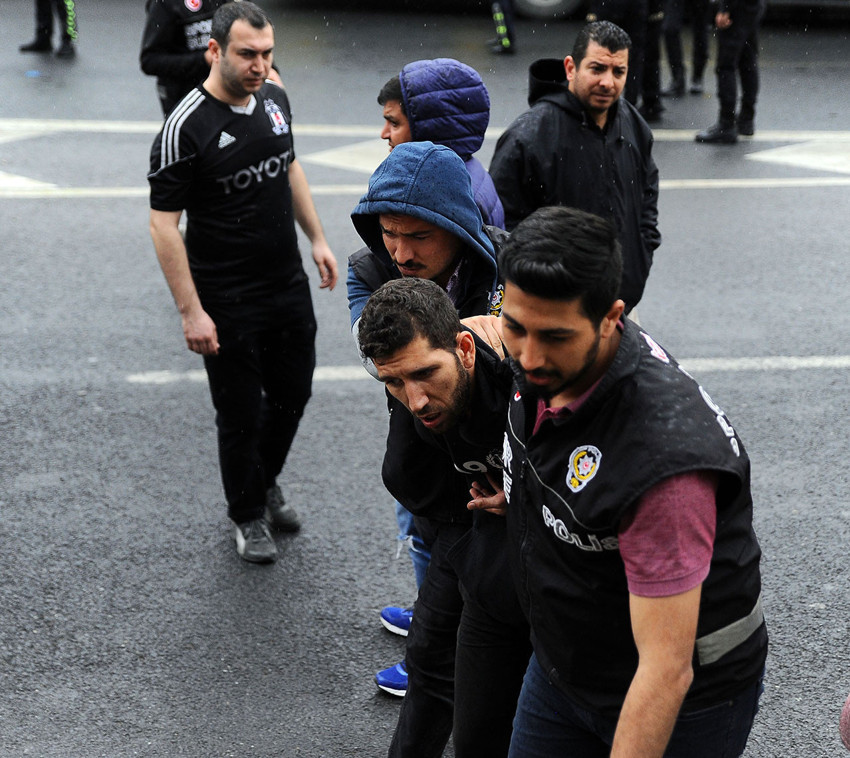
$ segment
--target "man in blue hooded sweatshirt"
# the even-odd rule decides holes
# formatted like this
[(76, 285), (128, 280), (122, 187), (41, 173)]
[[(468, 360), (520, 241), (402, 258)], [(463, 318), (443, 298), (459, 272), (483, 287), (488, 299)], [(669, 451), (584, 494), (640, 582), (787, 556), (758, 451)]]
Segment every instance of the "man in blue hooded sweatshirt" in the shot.
[[(481, 148), (489, 122), (490, 108), (489, 94), (478, 72), (470, 66), (451, 58), (413, 61), (383, 85), (377, 99), (383, 109), (384, 127), (380, 136), (388, 141), (390, 152), (398, 145), (410, 142), (430, 141), (450, 148), (462, 159), (471, 179), (473, 196), (485, 223), (502, 229), (505, 223), (504, 211), (493, 182), (486, 170), (474, 154)], [(397, 503), (396, 510), (400, 541), (407, 546), (413, 565), (418, 587), (422, 583), (429, 558), (428, 551), (415, 527), (411, 514)], [(389, 605), (381, 610), (381, 623), (392, 632), (406, 637), (412, 615), (412, 608)], [(394, 666), (378, 673), (379, 687), (392, 694), (403, 694), (404, 666)]]
[[(430, 279), (444, 288), (462, 319), (499, 314), (502, 288), (498, 280), (494, 245), (487, 231), (498, 240), (505, 234), (485, 227), (474, 199), (470, 177), (458, 155), (448, 148), (428, 142), (398, 144), (370, 178), (368, 191), (352, 213), (352, 222), (367, 246), (350, 256), (347, 284), (352, 328), (356, 336), (361, 312), (370, 295), (387, 281), (405, 276)], [(444, 746), (451, 730), (455, 644), (462, 605), (457, 576), (445, 558), (448, 550), (471, 525), (471, 514), (464, 508), (469, 496), (464, 476), (440, 464), (434, 466), (434, 485), (426, 492), (413, 486), (410, 491), (393, 490), (401, 503), (414, 516), (417, 529), (431, 555), (431, 563), (416, 567), (427, 572), (416, 578), (421, 581), (416, 615), (410, 629), (405, 663), (379, 673), (379, 685), (395, 675), (397, 686), (385, 685), (382, 689), (405, 697), (390, 755), (428, 754), (427, 745)], [(412, 416), (390, 399), (390, 424), (384, 468), (385, 477), (394, 464), (393, 453), (401, 453), (403, 441), (411, 438)], [(494, 329), (491, 344), (502, 345)], [(487, 319), (473, 319), (480, 327)]]

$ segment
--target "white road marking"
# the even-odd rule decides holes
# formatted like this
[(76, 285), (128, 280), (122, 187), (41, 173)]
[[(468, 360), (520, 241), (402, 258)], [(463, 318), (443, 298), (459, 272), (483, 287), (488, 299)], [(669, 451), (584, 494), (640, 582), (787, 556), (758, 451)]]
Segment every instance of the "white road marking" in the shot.
[[(850, 186), (850, 177), (800, 177), (796, 178), (750, 178), (705, 180), (701, 179), (661, 180), (660, 190), (708, 190), (818, 188)], [(83, 198), (94, 199), (147, 198), (149, 194), (148, 187), (57, 187), (48, 185), (44, 188), (21, 186), (14, 182), (4, 186), (3, 175), (0, 175), (0, 199), (16, 199)], [(351, 184), (311, 184), (311, 191), (314, 196), (362, 196), (366, 191), (368, 185), (364, 182)]]
[[(748, 154), (747, 159), (815, 170), (850, 174), (850, 131), (788, 131), (769, 130), (758, 132), (751, 142), (791, 142), (795, 144)], [(370, 174), (387, 155), (386, 142), (376, 137), (380, 123), (371, 126), (305, 124), (297, 125), (296, 130), (299, 135), (317, 137), (371, 138), (364, 141), (301, 155), (302, 162)], [(0, 144), (61, 132), (76, 133), (154, 134), (162, 127), (159, 121), (119, 121), (24, 119), (0, 119)], [(147, 187), (62, 187), (16, 175), (0, 172), (0, 199), (49, 199), (54, 198), (111, 199), (148, 197)], [(775, 189), (790, 188), (843, 187), (850, 183), (850, 178), (830, 176), (802, 177), (661, 180), (661, 190)], [(367, 187), (365, 182), (354, 184), (313, 184), (313, 194), (332, 196), (361, 196)], [(694, 130), (659, 130), (654, 131), (656, 142), (691, 141)], [(488, 138), (497, 138), (503, 130), (494, 128), (487, 131)]]
[[(850, 355), (842, 356), (775, 356), (732, 358), (701, 358), (683, 359), (680, 363), (687, 370), (692, 373), (770, 371), (783, 371), (833, 369), (850, 369)], [(162, 385), (185, 381), (194, 382), (202, 382), (206, 380), (205, 370), (196, 370), (181, 372), (164, 370), (144, 372), (128, 375), (125, 380), (130, 383), (148, 385)], [(373, 380), (361, 365), (317, 367), (314, 374), (314, 382)]]
[(827, 171), (850, 174), (850, 144), (843, 142), (821, 141), (811, 141), (771, 149), (749, 154), (745, 157), (749, 160), (772, 163), (821, 171)]
[[(136, 384), (161, 385), (185, 381), (194, 382), (206, 382), (206, 372), (202, 370), (193, 370), (182, 372), (164, 370), (162, 371), (153, 371), (131, 374), (126, 377), (127, 382)], [(313, 381), (349, 381), (368, 380), (375, 381), (366, 371), (362, 365), (351, 365), (347, 366), (335, 366), (317, 367), (314, 372)]]
[(4, 172), (0, 172), (0, 191), (7, 190), (20, 192), (35, 191), (39, 191), (44, 192), (56, 188), (56, 185)]
[[(92, 133), (156, 134), (162, 127), (162, 121), (69, 120), (55, 119), (26, 119), (0, 118), (0, 142), (8, 135), (18, 139), (50, 133), (65, 132)], [(797, 142), (817, 140), (840, 142), (850, 142), (850, 131), (809, 130), (805, 131), (779, 130), (758, 130), (755, 136), (743, 139), (755, 142)], [(316, 137), (333, 136), (364, 138), (374, 137), (380, 133), (382, 122), (377, 117), (374, 124), (362, 125), (301, 124), (296, 121), (294, 128), (296, 135)], [(698, 129), (657, 129), (653, 131), (655, 142), (692, 141)], [(504, 130), (493, 126), (486, 131), (487, 139), (497, 139)]]

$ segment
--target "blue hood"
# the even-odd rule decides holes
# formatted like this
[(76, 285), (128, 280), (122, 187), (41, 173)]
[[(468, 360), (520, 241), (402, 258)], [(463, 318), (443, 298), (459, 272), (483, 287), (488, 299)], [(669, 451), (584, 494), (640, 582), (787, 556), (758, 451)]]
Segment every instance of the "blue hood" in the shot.
[(389, 265), (393, 266), (383, 241), (378, 218), (379, 214), (394, 214), (412, 216), (446, 230), (464, 241), (470, 253), (470, 259), (477, 271), (484, 269), (495, 283), (497, 269), (493, 245), (484, 230), (482, 218), (473, 196), (470, 176), (462, 160), (450, 148), (428, 142), (411, 142), (396, 146), (370, 177), (368, 190), (351, 214), (353, 224), (366, 245)]
[(404, 108), (410, 126), (412, 141), (429, 141), (448, 146), (465, 160), (479, 150), (483, 142), (490, 115), (490, 101), (487, 89), (477, 71), (464, 63), (447, 57), (433, 60), (421, 60), (407, 64), (399, 74)]

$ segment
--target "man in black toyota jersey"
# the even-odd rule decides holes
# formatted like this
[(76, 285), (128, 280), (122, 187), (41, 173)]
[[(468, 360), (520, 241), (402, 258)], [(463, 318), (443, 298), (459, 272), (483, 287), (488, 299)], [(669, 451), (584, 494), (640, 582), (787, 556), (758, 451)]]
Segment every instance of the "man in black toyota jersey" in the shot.
[[(272, 61), (275, 34), (269, 18), (259, 7), (247, 1), (222, 5), (213, 18), (210, 43), (211, 69), (208, 79), (175, 106), (154, 143), (151, 156), (151, 232), (157, 255), (181, 316), (187, 348), (203, 355), (216, 416), (222, 477), (239, 556), (250, 562), (272, 562), (277, 553), (267, 525), (286, 531), (298, 530), (300, 523), (292, 508), (286, 505), (276, 483), (310, 394), (315, 357), (315, 321), (309, 289), (297, 244), (295, 220), (309, 238), (323, 288), (333, 289), (337, 280), (337, 263), (326, 241), (305, 176), (294, 154), (289, 103), (283, 88), (266, 81)], [(182, 210), (188, 216), (185, 243), (177, 227)]]

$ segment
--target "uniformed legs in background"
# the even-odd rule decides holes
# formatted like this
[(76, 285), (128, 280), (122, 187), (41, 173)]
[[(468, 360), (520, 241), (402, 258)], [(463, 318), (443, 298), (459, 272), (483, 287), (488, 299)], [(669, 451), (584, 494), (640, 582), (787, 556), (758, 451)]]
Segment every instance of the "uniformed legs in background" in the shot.
[(681, 37), (681, 32), (684, 26), (686, 13), (689, 13), (693, 35), (692, 73), (690, 90), (691, 94), (703, 94), (703, 77), (708, 58), (708, 23), (709, 5), (708, 0), (664, 0), (664, 15), (662, 28), (672, 79), (671, 84), (660, 93), (665, 97), (680, 97), (686, 93), (686, 74)]
[(34, 40), (19, 47), (20, 52), (48, 52), (52, 51), (53, 15), (54, 8), (60, 23), (61, 37), (60, 44), (56, 51), (57, 58), (72, 58), (75, 54), (75, 49), (73, 43), (77, 38), (77, 25), (76, 12), (74, 0), (35, 0), (36, 31)]
[(661, 0), (650, 0), (648, 16), (646, 26), (646, 40), (644, 66), (642, 78), (641, 104), (639, 109), (641, 114), (648, 123), (655, 123), (661, 121), (661, 115), (665, 108), (661, 101), (660, 70), (660, 45), (664, 13), (661, 9)]
[(513, 54), (515, 50), (515, 29), (513, 0), (498, 0), (491, 5), (491, 9), (497, 36), (488, 43), (491, 52), (495, 54)]
[[(765, 5), (763, 1), (753, 10), (742, 10), (729, 20), (728, 14), (717, 13), (717, 88), (719, 103), (719, 115), (717, 123), (697, 134), (695, 138), (696, 142), (729, 144), (736, 143), (739, 135), (750, 136), (754, 134), (755, 106), (759, 88), (758, 57), (758, 29), (765, 10)], [(741, 97), (740, 106), (736, 115), (736, 107), (738, 100), (737, 81), (739, 77), (741, 85)]]

